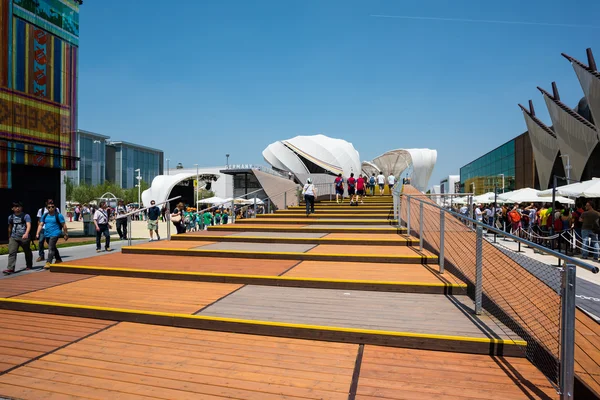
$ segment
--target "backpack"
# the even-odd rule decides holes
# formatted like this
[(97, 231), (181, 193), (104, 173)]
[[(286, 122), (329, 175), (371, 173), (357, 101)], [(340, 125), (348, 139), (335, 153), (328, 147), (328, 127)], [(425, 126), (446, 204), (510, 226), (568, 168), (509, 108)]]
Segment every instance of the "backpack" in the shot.
[(376, 179), (375, 181), (375, 177), (371, 176), (369, 182), (371, 185), (375, 185)]
[(348, 180), (348, 185), (350, 188), (354, 188), (355, 186), (355, 181), (351, 182), (352, 181)]
[(9, 224), (13, 226), (13, 227), (16, 225), (22, 225), (26, 227), (26, 225), (25, 216), (28, 214), (22, 213), (23, 217), (21, 218), (21, 222), (18, 224), (16, 224), (12, 221), (14, 221), (14, 214), (10, 215), (9, 218)]
[(343, 179), (342, 179), (337, 180), (336, 178), (336, 186), (337, 188), (341, 188), (343, 184)]
[(516, 211), (511, 211), (508, 213), (509, 219), (512, 223), (516, 223), (521, 221), (521, 215)]
[[(60, 222), (59, 218), (58, 213), (55, 213), (55, 216), (56, 222), (60, 229), (62, 229), (63, 228), (63, 224)], [(42, 216), (42, 222), (45, 223), (46, 218), (49, 214), (47, 213)]]

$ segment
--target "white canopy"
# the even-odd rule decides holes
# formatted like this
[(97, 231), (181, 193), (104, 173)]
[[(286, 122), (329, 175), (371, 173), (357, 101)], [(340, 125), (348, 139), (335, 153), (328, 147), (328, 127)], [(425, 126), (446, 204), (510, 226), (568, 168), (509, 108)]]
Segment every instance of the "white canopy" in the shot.
[[(556, 194), (562, 196), (596, 198), (600, 197), (600, 178), (592, 178), (592, 180), (585, 181), (559, 187), (556, 188)], [(540, 192), (540, 197), (551, 197), (553, 189), (549, 189)]]
[(221, 198), (217, 196), (215, 196), (208, 198), (199, 200), (198, 203), (203, 204), (219, 204), (223, 203), (227, 201), (231, 201), (231, 199), (228, 200), (226, 199)]
[[(502, 200), (507, 203), (542, 202), (546, 202), (550, 199), (539, 196), (540, 191), (530, 188), (525, 188), (501, 194), (502, 195), (497, 196)], [(555, 200), (563, 204), (572, 204), (575, 202), (573, 200), (563, 197), (558, 196)]]
[(486, 204), (494, 201), (494, 192), (489, 192), (481, 195), (474, 196), (473, 201), (474, 204)]

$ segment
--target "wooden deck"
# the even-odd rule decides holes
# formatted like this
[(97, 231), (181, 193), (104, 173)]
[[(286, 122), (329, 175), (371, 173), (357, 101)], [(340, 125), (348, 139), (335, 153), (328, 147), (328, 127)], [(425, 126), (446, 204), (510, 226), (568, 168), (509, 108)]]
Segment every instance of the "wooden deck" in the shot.
[[(423, 394), (434, 394), (437, 399), (457, 399), (456, 392), (467, 393), (470, 399), (556, 399), (544, 385), (541, 375), (524, 359), (468, 355), (453, 357), (448, 353), (363, 346), (323, 342), (226, 333), (125, 323), (120, 324), (58, 350), (0, 377), (0, 395), (23, 399), (151, 399), (252, 399), (259, 400), (286, 399), (337, 399), (342, 400), (358, 398), (424, 398)], [(402, 369), (412, 359), (412, 367), (426, 373), (433, 380), (434, 368), (444, 367), (444, 374), (437, 377), (440, 389), (435, 391), (423, 376), (412, 376)], [(482, 372), (500, 387), (488, 391)], [(528, 389), (528, 381), (540, 385), (537, 391)], [(478, 377), (473, 374), (473, 365), (479, 366)], [(436, 365), (437, 359), (445, 361)]]
[(84, 279), (90, 278), (92, 275), (72, 274), (52, 274), (41, 272), (40, 273), (21, 275), (18, 274), (0, 279), (0, 297), (4, 297), (6, 298), (51, 287)]

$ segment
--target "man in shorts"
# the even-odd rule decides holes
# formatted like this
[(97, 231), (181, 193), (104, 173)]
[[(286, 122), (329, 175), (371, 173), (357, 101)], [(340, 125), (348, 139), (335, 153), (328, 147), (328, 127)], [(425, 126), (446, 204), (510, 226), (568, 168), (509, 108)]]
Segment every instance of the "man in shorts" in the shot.
[(391, 172), (387, 179), (388, 181), (388, 185), (390, 194), (392, 194), (392, 189), (395, 183), (395, 177)]
[(353, 204), (355, 200), (356, 188), (356, 180), (354, 177), (354, 173), (351, 173), (349, 178), (347, 179), (348, 189), (348, 193), (350, 200), (350, 204), (352, 205)]
[(365, 188), (366, 174), (364, 178), (363, 179), (363, 175), (362, 174), (358, 177), (356, 186), (357, 192), (356, 201), (360, 200), (361, 204), (363, 204), (363, 198), (365, 195)]
[(383, 196), (384, 192), (385, 183), (385, 179), (386, 179), (382, 172), (381, 171), (377, 177), (377, 181), (379, 186), (379, 190), (380, 196)]
[(369, 189), (371, 193), (371, 197), (375, 195), (375, 191), (376, 181), (375, 173), (373, 173), (371, 177), (369, 179)]
[(344, 182), (341, 172), (336, 178), (334, 182), (335, 184), (336, 199), (336, 203), (340, 203), (340, 201), (343, 202), (344, 187), (343, 182)]
[(154, 241), (153, 234), (155, 231), (158, 242), (160, 239), (158, 228), (158, 220), (161, 215), (161, 210), (155, 205), (155, 201), (151, 199), (151, 206), (148, 210), (148, 218), (147, 225), (149, 232), (150, 237), (150, 241)]

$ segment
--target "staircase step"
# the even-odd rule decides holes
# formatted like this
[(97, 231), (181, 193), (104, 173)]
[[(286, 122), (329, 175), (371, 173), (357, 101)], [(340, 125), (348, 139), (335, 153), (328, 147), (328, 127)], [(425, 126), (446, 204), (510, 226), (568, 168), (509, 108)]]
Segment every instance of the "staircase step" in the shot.
[[(438, 256), (424, 253), (419, 254), (415, 251), (408, 251), (403, 254), (372, 254), (368, 253), (358, 254), (343, 254), (312, 252), (284, 251), (259, 251), (224, 249), (208, 249), (196, 248), (192, 249), (131, 246), (121, 248), (123, 254), (144, 254), (165, 255), (184, 256), (207, 257), (221, 257), (232, 258), (294, 260), (329, 261), (368, 262), (416, 264), (429, 264), (438, 262)], [(409, 250), (412, 248), (400, 246), (397, 250), (405, 249)]]
[(449, 295), (455, 293), (465, 293), (468, 285), (461, 283), (442, 282), (384, 281), (298, 277), (293, 277), (273, 275), (260, 275), (238, 274), (195, 272), (153, 269), (123, 268), (60, 264), (51, 264), (50, 272), (63, 273), (157, 279), (222, 283), (252, 285), (327, 289), (350, 290), (431, 294), (442, 294)]
[[(310, 238), (277, 236), (253, 236), (250, 234), (241, 236), (227, 235), (203, 235), (201, 236), (190, 234), (173, 235), (172, 240), (177, 241), (195, 241), (202, 240), (220, 242), (241, 242), (262, 243), (317, 244), (354, 245), (369, 245), (396, 246), (410, 246), (419, 244), (419, 240), (415, 238), (408, 238), (401, 236), (395, 239), (359, 238), (329, 238), (325, 237), (317, 238), (316, 237)], [(272, 232), (275, 235), (278, 233)]]
[(365, 219), (361, 218), (349, 219), (337, 219), (317, 218), (310, 216), (312, 217), (298, 218), (272, 218), (267, 221), (255, 218), (237, 219), (235, 224), (262, 224), (266, 223), (271, 224), (321, 224), (342, 225), (346, 224), (355, 225), (393, 225), (397, 224), (397, 220), (385, 219)]
[[(389, 219), (391, 212), (377, 214), (367, 213), (343, 213), (335, 214), (337, 213), (320, 212), (318, 211), (309, 215), (312, 218), (318, 218), (341, 219), (350, 219), (354, 218), (363, 219)], [(263, 219), (268, 220), (286, 218), (297, 218), (295, 219), (305, 218), (306, 213), (286, 213), (286, 214), (277, 212), (273, 214), (261, 214), (257, 215), (257, 219)]]
[(308, 226), (298, 226), (292, 225), (283, 227), (274, 225), (266, 224), (261, 225), (257, 224), (227, 224), (229, 225), (212, 226), (208, 227), (208, 231), (228, 231), (251, 232), (273, 232), (308, 233), (365, 233), (374, 234), (405, 233), (406, 227), (388, 226), (384, 227), (354, 226), (347, 227), (341, 226), (328, 226), (324, 227)]

